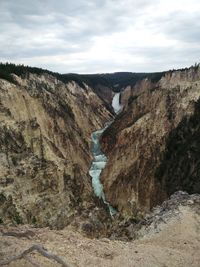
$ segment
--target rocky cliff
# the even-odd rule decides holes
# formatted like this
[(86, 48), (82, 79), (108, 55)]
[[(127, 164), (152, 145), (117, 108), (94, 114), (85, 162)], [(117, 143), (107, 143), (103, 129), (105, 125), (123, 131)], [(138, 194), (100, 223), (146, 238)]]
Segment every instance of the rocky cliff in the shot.
[(185, 190), (191, 193), (200, 192), (199, 173), (199, 132), (200, 118), (199, 114), (200, 108), (199, 100), (200, 96), (200, 68), (191, 67), (190, 69), (168, 72), (158, 81), (153, 82), (147, 79), (141, 81), (132, 87), (128, 87), (121, 93), (121, 101), (124, 106), (123, 112), (117, 116), (114, 122), (104, 133), (101, 140), (103, 150), (109, 158), (108, 163), (102, 174), (102, 179), (106, 196), (110, 203), (115, 207), (126, 217), (136, 216), (139, 217), (157, 204), (162, 202), (169, 195), (178, 190)]
[(64, 83), (49, 74), (38, 75), (29, 73), (22, 78), (13, 74), (14, 84), (0, 78), (0, 221), (4, 223), (29, 223), (39, 226), (48, 226), (60, 228), (68, 224), (73, 216), (81, 210), (88, 209), (93, 205), (93, 194), (91, 186), (91, 179), (88, 174), (88, 170), (91, 163), (90, 138), (92, 131), (102, 127), (106, 121), (112, 117), (111, 113), (106, 109), (102, 100), (87, 86), (81, 87), (75, 82)]
[[(195, 193), (200, 193), (199, 171), (200, 137), (200, 67), (194, 67), (179, 71), (172, 71), (150, 75), (151, 79), (146, 78), (144, 73), (129, 83), (122, 78), (124, 74), (120, 74), (121, 84), (112, 79), (113, 87), (108, 83), (99, 83), (99, 77), (93, 76), (93, 83), (86, 82), (89, 78), (75, 75), (76, 81), (71, 81), (71, 77), (49, 72), (45, 74), (43, 70), (21, 66), (14, 66), (15, 75), (8, 69), (0, 81), (0, 266), (44, 266), (48, 267), (61, 266), (159, 266), (188, 266), (199, 267), (200, 229), (200, 195)], [(102, 149), (108, 158), (108, 162), (102, 174), (102, 181), (106, 198), (119, 212), (112, 217), (109, 214), (107, 205), (94, 197), (90, 177), (88, 172), (92, 161), (91, 144), (91, 133), (103, 127), (104, 122), (113, 121), (106, 129), (101, 138)], [(120, 100), (124, 109), (113, 119), (113, 110), (110, 106), (115, 86), (122, 89)], [(94, 83), (95, 87), (90, 86)]]
[[(0, 222), (30, 223), (40, 226), (48, 226), (61, 228), (73, 221), (74, 217), (81, 212), (84, 221), (85, 212), (95, 208), (96, 204), (91, 186), (91, 179), (88, 173), (92, 159), (91, 146), (91, 133), (96, 130), (102, 128), (105, 122), (113, 118), (112, 111), (109, 106), (114, 93), (103, 84), (92, 88), (82, 82), (63, 82), (50, 73), (40, 74), (27, 73), (21, 76), (13, 75), (11, 81), (0, 79), (0, 218)], [(180, 71), (170, 71), (164, 74), (160, 80), (144, 78), (134, 85), (125, 87), (121, 94), (121, 102), (124, 108), (104, 133), (101, 140), (103, 152), (108, 156), (108, 163), (102, 174), (102, 180), (108, 201), (125, 217), (135, 217), (140, 218), (154, 206), (160, 203), (177, 190), (184, 190), (190, 193), (200, 192), (199, 177), (199, 161), (198, 157), (200, 150), (199, 144), (200, 80), (200, 70), (197, 66)], [(99, 217), (93, 222), (82, 226), (91, 233), (91, 227), (99, 223)], [(105, 214), (101, 214), (101, 227), (106, 219)]]

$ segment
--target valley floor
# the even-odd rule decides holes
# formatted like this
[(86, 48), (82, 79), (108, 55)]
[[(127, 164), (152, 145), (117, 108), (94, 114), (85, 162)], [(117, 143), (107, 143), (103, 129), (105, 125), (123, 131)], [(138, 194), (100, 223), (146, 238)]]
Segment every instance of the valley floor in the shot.
[[(1, 234), (0, 239), (0, 266), (19, 267), (30, 267), (35, 266), (52, 267), (61, 266), (61, 265), (44, 257), (37, 252), (33, 252), (29, 254), (22, 259), (13, 262), (8, 265), (2, 265), (3, 261), (10, 259), (14, 256), (18, 255), (25, 250), (35, 244), (39, 244), (44, 247), (47, 251), (58, 256), (69, 266), (76, 266), (83, 267), (87, 266), (96, 267), (135, 267), (179, 267), (200, 267), (200, 216), (199, 212), (195, 212), (188, 206), (182, 207), (179, 210), (178, 216), (174, 216), (167, 222), (160, 222), (159, 226), (147, 231), (145, 230), (141, 235), (146, 231), (145, 237), (139, 239), (135, 241), (128, 242), (124, 242), (117, 240), (111, 240), (106, 238), (98, 239), (90, 239), (72, 230), (66, 229), (57, 231), (46, 228), (31, 228), (30, 226), (8, 227), (0, 227)], [(18, 233), (18, 237), (10, 235), (14, 235)]]

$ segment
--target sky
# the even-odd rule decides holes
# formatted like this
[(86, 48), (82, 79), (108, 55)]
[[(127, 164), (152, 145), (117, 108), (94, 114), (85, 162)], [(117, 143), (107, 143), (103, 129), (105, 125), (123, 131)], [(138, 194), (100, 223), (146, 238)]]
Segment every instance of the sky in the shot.
[(152, 72), (191, 66), (200, 60), (200, 0), (195, 0), (0, 0), (0, 61), (17, 63), (45, 68), (62, 73), (101, 73), (121, 71), (142, 72)]

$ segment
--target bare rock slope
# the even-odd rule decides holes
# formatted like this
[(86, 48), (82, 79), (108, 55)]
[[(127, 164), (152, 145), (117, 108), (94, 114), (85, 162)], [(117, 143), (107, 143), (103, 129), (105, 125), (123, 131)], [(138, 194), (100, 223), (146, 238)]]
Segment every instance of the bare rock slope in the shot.
[(177, 190), (184, 190), (190, 193), (200, 193), (199, 172), (199, 156), (200, 149), (199, 145), (200, 127), (200, 67), (190, 67), (192, 68), (180, 71), (167, 72), (159, 81), (154, 83), (147, 79), (137, 83), (133, 88), (127, 87), (122, 93), (121, 100), (124, 105), (124, 110), (107, 129), (104, 133), (101, 140), (103, 150), (109, 158), (108, 163), (102, 174), (102, 180), (107, 198), (113, 206), (117, 208), (125, 217), (129, 217), (133, 216), (140, 217), (158, 203), (160, 203)]
[(102, 127), (107, 120), (112, 116), (105, 107), (102, 101), (86, 84), (84, 89), (74, 82), (65, 84), (48, 74), (38, 75), (28, 73), (24, 79), (14, 75), (15, 84), (2, 79), (0, 81), (0, 221), (5, 224), (11, 222), (16, 224), (23, 223), (30, 223), (40, 226), (48, 226), (61, 228), (68, 224), (73, 216), (80, 211), (93, 205), (93, 195), (88, 170), (91, 162), (90, 145), (90, 136), (93, 131)]

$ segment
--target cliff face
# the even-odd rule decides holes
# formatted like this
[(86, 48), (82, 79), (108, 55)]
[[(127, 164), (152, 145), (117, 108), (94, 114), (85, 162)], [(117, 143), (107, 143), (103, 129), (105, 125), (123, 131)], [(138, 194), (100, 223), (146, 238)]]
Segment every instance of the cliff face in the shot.
[(199, 154), (199, 115), (200, 105), (198, 101), (200, 97), (200, 68), (191, 68), (184, 71), (176, 71), (167, 73), (159, 82), (153, 83), (146, 79), (136, 85), (132, 88), (128, 87), (122, 93), (121, 100), (125, 107), (123, 112), (119, 114), (115, 121), (104, 133), (102, 137), (102, 146), (103, 150), (109, 157), (108, 163), (102, 174), (102, 180), (104, 187), (106, 198), (125, 216), (139, 216), (163, 200), (169, 195), (177, 190), (185, 190), (191, 193), (200, 192), (199, 179), (199, 160), (197, 155)]
[(93, 131), (102, 127), (105, 122), (110, 119), (112, 115), (108, 111), (100, 98), (87, 86), (83, 89), (74, 82), (66, 84), (59, 81), (54, 77), (46, 74), (42, 75), (29, 74), (23, 79), (15, 75), (16, 85), (4, 80), (0, 80), (0, 220), (4, 223), (10, 222), (19, 223), (32, 223), (38, 226), (62, 227), (68, 223), (70, 218), (80, 210), (88, 207), (93, 203), (92, 196), (91, 179), (88, 174), (88, 170), (91, 162), (90, 143), (90, 136)]
[[(94, 90), (86, 85), (83, 89), (75, 81), (65, 84), (49, 74), (38, 75), (34, 74), (28, 74), (22, 79), (14, 74), (15, 84), (0, 79), (0, 222), (32, 223), (38, 226), (48, 226), (61, 228), (68, 224), (76, 214), (82, 213), (84, 218), (84, 211), (93, 209), (96, 205), (91, 185), (91, 178), (88, 173), (92, 158), (90, 146), (92, 132), (103, 127), (104, 123), (113, 117), (108, 107), (111, 101), (113, 92), (104, 93), (105, 89), (100, 90), (102, 97), (98, 97)], [(145, 79), (137, 83), (134, 87), (128, 86), (121, 94), (121, 99), (124, 109), (116, 118), (103, 134), (101, 142), (103, 151), (108, 157), (108, 162), (102, 174), (102, 178), (107, 200), (125, 216), (129, 217), (141, 215), (173, 193), (178, 190), (184, 190), (190, 193), (200, 192), (199, 169), (200, 103), (200, 71), (197, 67), (182, 71), (177, 71), (166, 73), (159, 82), (155, 82)]]
[(109, 106), (111, 104), (112, 100), (114, 94), (111, 88), (107, 86), (100, 84), (98, 84), (96, 85), (92, 88), (95, 93)]

